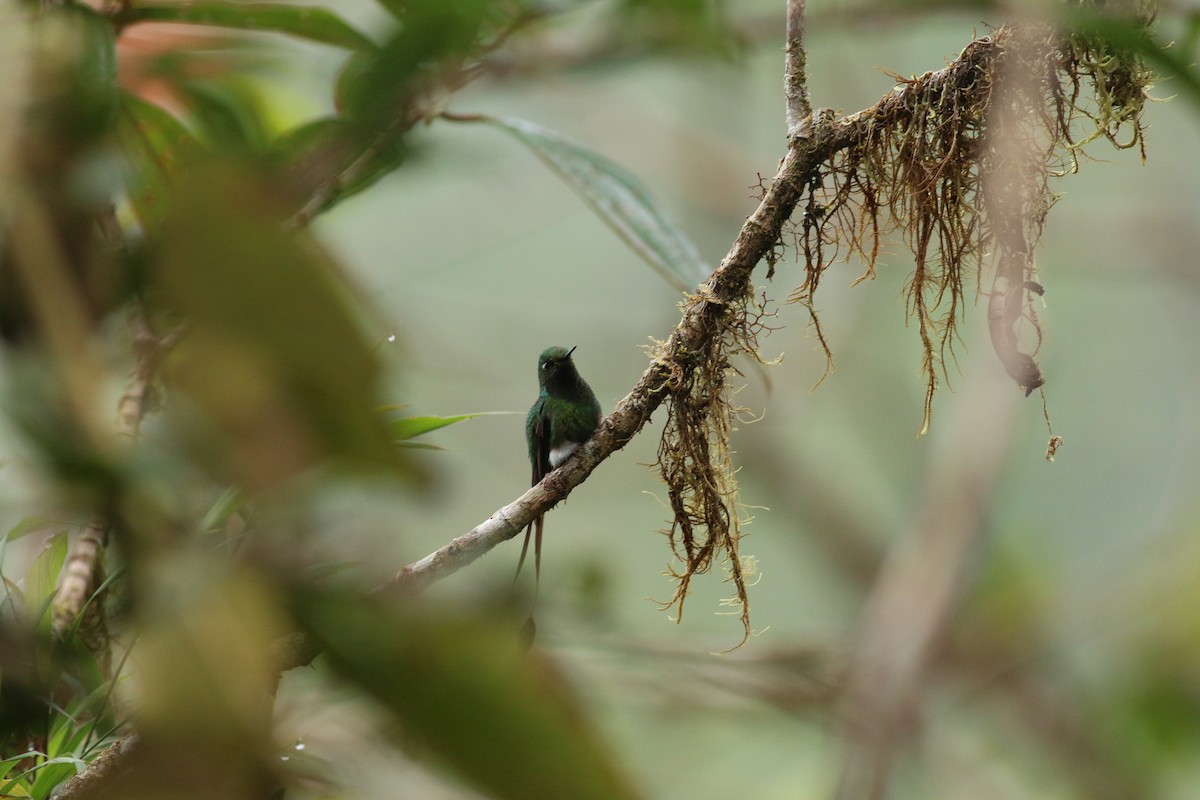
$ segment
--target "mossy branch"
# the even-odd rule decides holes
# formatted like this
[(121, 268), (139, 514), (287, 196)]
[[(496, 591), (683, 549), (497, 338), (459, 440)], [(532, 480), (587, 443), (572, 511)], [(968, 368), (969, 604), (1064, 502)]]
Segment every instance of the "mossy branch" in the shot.
[[(827, 266), (853, 252), (863, 257), (871, 276), (884, 233), (900, 228), (917, 260), (909, 285), (909, 305), (922, 339), (927, 387), (923, 431), (928, 428), (934, 394), (966, 300), (964, 278), (973, 269), (981, 286), (985, 247), (996, 245), (999, 257), (988, 311), (995, 347), (1008, 372), (1027, 394), (1044, 382), (1032, 354), (1022, 351), (1015, 326), (1024, 319), (1041, 337), (1029, 294), (1040, 294), (1031, 256), (1052, 198), (1045, 183), (1058, 156), (1073, 162), (1072, 121), (1081, 104), (1081, 79), (1101, 83), (1104, 97), (1120, 97), (1110, 111), (1089, 114), (1112, 140), (1118, 128), (1130, 126), (1137, 141), (1142, 131), (1135, 108), (1150, 74), (1129, 65), (1116, 80), (1110, 72), (1095, 74), (1096, 42), (1080, 42), (1045, 25), (1007, 25), (969, 44), (947, 68), (901, 82), (875, 106), (837, 120), (827, 109), (806, 116), (789, 135), (787, 155), (720, 265), (683, 305), (680, 323), (654, 351), (652, 363), (587, 445), (559, 469), (477, 527), (397, 574), (390, 585), (415, 591), (473, 561), (561, 501), (605, 459), (637, 434), (661, 403), (672, 403), (659, 458), (674, 516), (670, 533), (673, 549), (683, 562), (673, 603), (683, 603), (690, 579), (723, 555), (737, 589), (747, 633), (745, 586), (736, 549), (738, 518), (727, 445), (733, 411), (727, 400), (731, 358), (739, 352), (753, 354), (757, 324), (746, 306), (752, 295), (751, 273), (764, 259), (773, 267), (785, 228), (801, 200), (808, 196), (796, 238), (806, 261), (806, 279), (792, 297), (808, 307)], [(789, 126), (807, 106), (807, 92), (791, 82), (803, 64), (799, 24), (790, 28), (787, 88)], [(1114, 80), (1137, 84), (1114, 89)]]
[(804, 186), (803, 174), (819, 165), (837, 143), (828, 136), (801, 138), (789, 151), (755, 212), (748, 218), (726, 257), (695, 294), (684, 303), (681, 319), (630, 392), (602, 422), (594, 437), (536, 486), (490, 516), (488, 520), (428, 556), (402, 569), (391, 584), (406, 591), (417, 590), (467, 565), (493, 547), (519, 533), (535, 517), (548, 511), (588, 477), (601, 462), (632, 440), (684, 376), (689, 376), (702, 362), (701, 355), (729, 330), (727, 308), (740, 302), (748, 293), (752, 270), (774, 246), (783, 225), (798, 201)]

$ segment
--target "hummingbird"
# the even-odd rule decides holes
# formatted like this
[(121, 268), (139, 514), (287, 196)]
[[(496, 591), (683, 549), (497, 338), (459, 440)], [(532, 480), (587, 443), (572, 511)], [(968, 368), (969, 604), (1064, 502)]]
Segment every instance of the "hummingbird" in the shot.
[[(532, 485), (536, 485), (553, 469), (562, 464), (577, 447), (588, 439), (598, 427), (601, 417), (601, 407), (590, 387), (579, 374), (571, 357), (574, 350), (555, 346), (542, 352), (538, 360), (539, 395), (529, 411), (526, 422), (526, 436), (532, 471)], [(527, 526), (517, 570), (518, 577), (529, 547), (530, 531), (534, 531), (535, 553), (535, 587), (540, 581), (541, 548), (544, 516), (539, 516)]]

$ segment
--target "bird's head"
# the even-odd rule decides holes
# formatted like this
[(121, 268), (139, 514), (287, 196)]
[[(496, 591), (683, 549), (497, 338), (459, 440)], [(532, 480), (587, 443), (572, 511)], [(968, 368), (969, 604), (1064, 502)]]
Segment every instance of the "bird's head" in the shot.
[(571, 356), (576, 347), (568, 349), (558, 346), (546, 349), (540, 356), (538, 363), (538, 372), (539, 384), (543, 387), (574, 380), (577, 374)]

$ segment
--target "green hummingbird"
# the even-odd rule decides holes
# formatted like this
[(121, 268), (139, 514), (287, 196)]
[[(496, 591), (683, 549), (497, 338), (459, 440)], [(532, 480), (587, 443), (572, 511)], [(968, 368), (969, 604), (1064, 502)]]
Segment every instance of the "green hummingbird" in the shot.
[[(526, 422), (526, 436), (532, 471), (532, 485), (536, 485), (553, 469), (561, 465), (576, 448), (591, 436), (598, 426), (601, 418), (601, 407), (590, 387), (579, 374), (571, 358), (575, 348), (552, 347), (545, 350), (538, 358), (539, 395), (529, 411)], [(544, 517), (540, 515), (527, 526), (517, 570), (518, 577), (527, 553), (531, 529), (535, 532), (535, 581), (540, 582), (541, 549)]]

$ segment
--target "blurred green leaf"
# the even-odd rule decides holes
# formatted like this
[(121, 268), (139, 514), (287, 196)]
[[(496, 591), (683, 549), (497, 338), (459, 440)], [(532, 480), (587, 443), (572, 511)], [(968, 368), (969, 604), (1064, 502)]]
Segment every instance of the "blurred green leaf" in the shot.
[(48, 633), (52, 615), (49, 613), (57, 587), (58, 579), (67, 554), (68, 542), (66, 532), (59, 532), (50, 537), (37, 557), (27, 570), (25, 581), (24, 605), (30, 621), (42, 633)]
[(193, 169), (166, 224), (153, 268), (154, 296), (165, 308), (188, 318), (192, 327), (174, 354), (171, 375), (219, 428), (219, 437), (201, 434), (196, 447), (216, 447), (226, 465), (234, 470), (232, 482), (263, 486), (291, 477), (329, 458), (362, 465), (403, 467), (385, 424), (375, 411), (378, 366), (338, 271), (313, 240), (283, 233), (273, 189), (248, 170), (214, 164)]
[(189, 2), (176, 4), (133, 4), (116, 15), (116, 22), (127, 26), (138, 22), (161, 21), (227, 27), (236, 29), (277, 32), (316, 42), (353, 50), (365, 50), (374, 48), (373, 42), (334, 13), (322, 8), (270, 3)]
[(260, 99), (251, 86), (239, 80), (211, 81), (202, 82), (189, 80), (179, 82), (175, 87), (189, 107), (196, 128), (210, 143), (223, 150), (235, 148), (258, 154), (266, 148), (267, 137)]
[(434, 451), (444, 451), (445, 448), (430, 443), (407, 440), (401, 440), (396, 442), (398, 446), (409, 449), (414, 449)]
[(402, 142), (377, 136), (372, 139), (361, 127), (341, 118), (327, 117), (309, 122), (283, 134), (272, 143), (268, 152), (270, 162), (285, 173), (300, 195), (306, 197), (334, 176), (343, 174), (353, 163), (365, 158), (366, 164), (356, 164), (354, 174), (320, 210), (327, 210), (339, 202), (368, 188), (398, 167), (403, 161), (406, 152)]
[(1181, 51), (1186, 54), (1193, 53), (1197, 48), (1197, 44), (1200, 43), (1200, 10), (1196, 10), (1184, 20), (1184, 35), (1179, 39), (1178, 45)]
[(108, 132), (114, 120), (118, 102), (117, 66), (115, 35), (108, 21), (85, 5), (55, 6), (38, 17), (33, 44), (34, 65), (30, 119), (47, 134), (80, 143), (93, 140)]
[(702, 55), (732, 56), (736, 54), (739, 42), (723, 11), (723, 3), (710, 0), (622, 0), (615, 7), (621, 34), (627, 38), (643, 40), (658, 49), (668, 47)]
[(184, 164), (199, 153), (200, 147), (196, 139), (181, 122), (168, 112), (131, 94), (123, 92), (117, 130), (122, 149), (131, 169), (130, 199), (143, 228), (149, 232), (156, 231), (164, 216), (171, 191)]
[(1148, 749), (1147, 756), (1184, 754), (1195, 751), (1200, 741), (1200, 728), (1196, 725), (1200, 716), (1200, 684), (1195, 671), (1198, 665), (1194, 663), (1176, 663), (1184, 660), (1169, 654), (1146, 652), (1157, 657), (1158, 662), (1145, 658), (1144, 669), (1137, 672), (1133, 695), (1123, 699), (1128, 704), (1125, 710), (1129, 719), (1143, 736)]
[[(28, 790), (20, 784), (25, 775), (20, 775), (0, 784), (0, 797), (9, 798), (25, 798), (30, 797)], [(18, 759), (13, 759), (14, 763)]]
[(300, 621), (321, 644), (332, 666), (345, 678), (382, 702), (411, 734), (487, 796), (525, 800), (619, 800), (636, 796), (580, 715), (561, 678), (539, 656), (521, 653), (514, 631), (477, 620), (432, 613), (403, 613), (351, 595), (319, 594), (306, 587), (295, 595)]
[(156, 560), (153, 575), (146, 576), (145, 601), (140, 607), (136, 655), (138, 688), (137, 725), (139, 743), (106, 790), (106, 797), (193, 799), (268, 797), (263, 785), (275, 787), (270, 738), (272, 697), (279, 676), (271, 643), (288, 632), (274, 589), (255, 573), (230, 562), (222, 553), (202, 547), (178, 548)]
[(246, 501), (245, 493), (235, 487), (226, 489), (207, 511), (201, 523), (200, 531), (212, 531), (224, 525), (226, 521), (244, 505)]
[(506, 413), (507, 412), (478, 412), (452, 416), (422, 416), (402, 418), (390, 422), (389, 427), (395, 440), (400, 441), (408, 440), (432, 431), (466, 420), (480, 417)]
[(72, 757), (49, 758), (39, 765), (29, 795), (37, 800), (43, 800), (50, 797), (54, 789), (60, 784), (77, 774), (87, 764), (83, 760)]
[(477, 47), (482, 27), (494, 5), (490, 0), (410, 0), (404, 4), (401, 27), (377, 52), (360, 54), (349, 59), (338, 79), (335, 102), (340, 113), (372, 128), (404, 118), (402, 110), (408, 107), (421, 89), (414, 79), (435, 67), (468, 55)]
[(48, 518), (35, 516), (30, 516), (22, 519), (1, 537), (6, 542), (10, 542), (15, 541), (49, 525), (52, 522)]
[(482, 116), (460, 118), (466, 121), (483, 122), (508, 132), (526, 145), (545, 163), (563, 178), (623, 240), (657, 272), (672, 285), (682, 291), (690, 291), (710, 273), (711, 267), (703, 261), (689, 237), (665, 216), (641, 181), (618, 165), (557, 133), (532, 123), (513, 118)]

